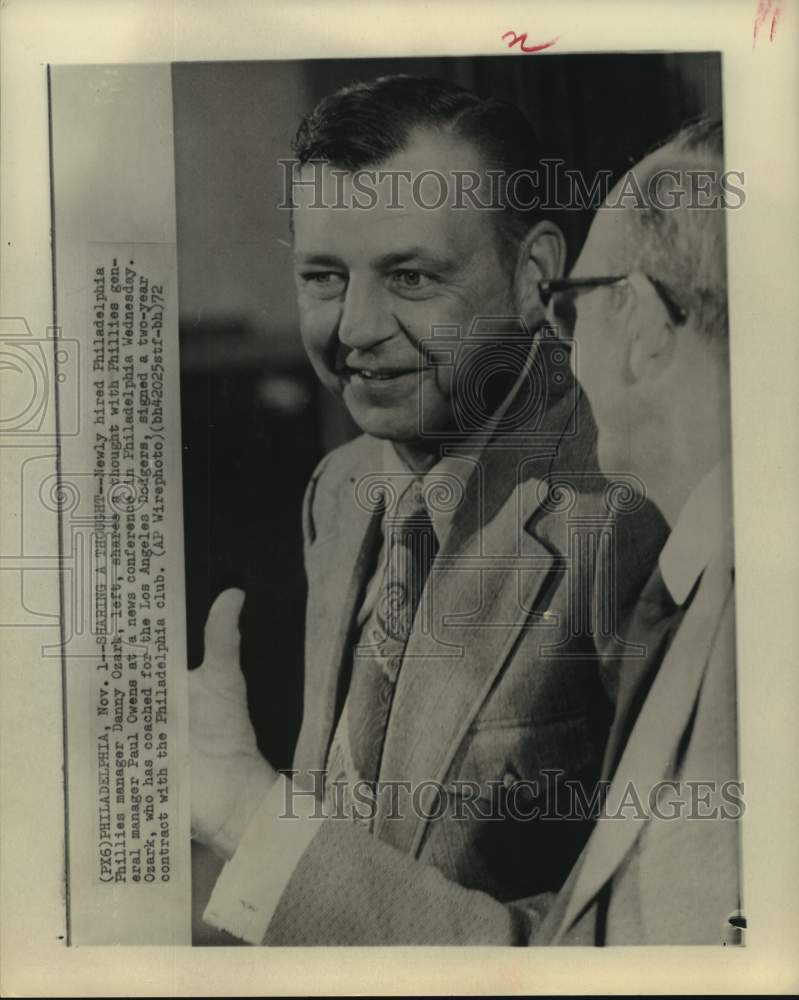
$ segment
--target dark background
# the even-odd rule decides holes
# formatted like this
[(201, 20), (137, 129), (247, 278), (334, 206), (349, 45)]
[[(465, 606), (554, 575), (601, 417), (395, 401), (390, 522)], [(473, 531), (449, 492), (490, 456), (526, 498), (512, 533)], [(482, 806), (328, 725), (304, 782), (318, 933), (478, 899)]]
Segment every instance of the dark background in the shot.
[[(173, 71), (181, 356), (181, 391), (188, 645), (191, 666), (202, 662), (202, 629), (210, 602), (226, 586), (240, 586), (248, 593), (242, 617), (242, 661), (248, 680), (251, 712), (262, 750), (276, 767), (289, 767), (301, 716), (305, 585), (301, 553), (301, 499), (307, 479), (320, 456), (355, 433), (345, 411), (318, 386), (303, 353), (296, 322), (287, 215), (276, 208), (282, 194), (278, 159), (290, 157), (290, 140), (302, 115), (322, 97), (343, 84), (401, 71), (449, 78), (485, 96), (492, 94), (519, 104), (532, 122), (549, 156), (560, 156), (589, 180), (602, 168), (620, 174), (686, 121), (703, 114), (721, 116), (721, 62), (718, 53), (679, 54), (526, 56), (241, 63), (174, 64)], [(572, 260), (591, 220), (586, 213), (570, 213), (566, 220)]]

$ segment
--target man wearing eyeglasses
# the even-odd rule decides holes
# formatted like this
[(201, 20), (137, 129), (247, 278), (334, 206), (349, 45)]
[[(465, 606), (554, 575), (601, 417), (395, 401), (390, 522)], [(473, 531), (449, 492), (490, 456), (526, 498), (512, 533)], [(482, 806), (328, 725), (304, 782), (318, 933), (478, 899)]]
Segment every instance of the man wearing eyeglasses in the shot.
[[(438, 205), (440, 177), (453, 195), (458, 170), (485, 182), (490, 168), (506, 177), (541, 157), (535, 136), (519, 110), (437, 80), (391, 77), (349, 88), (323, 101), (301, 126), (296, 145), (300, 171), (292, 229), (301, 332), (311, 361), (323, 384), (341, 398), (364, 434), (324, 459), (308, 487), (304, 512), (308, 598), (304, 716), (291, 780), (278, 779), (254, 746), (237, 659), (236, 621), (241, 594), (223, 594), (208, 617), (205, 664), (192, 674), (193, 828), (228, 861), (206, 909), (206, 920), (253, 944), (432, 944), (528, 942), (554, 892), (564, 881), (592, 826), (591, 801), (612, 714), (596, 657), (595, 635), (614, 636), (622, 606), (643, 585), (664, 526), (658, 514), (635, 495), (636, 480), (620, 477), (620, 504), (596, 466), (594, 422), (569, 372), (567, 344), (546, 335), (538, 282), (561, 277), (566, 243), (547, 213), (482, 207), (471, 198), (456, 208)], [(412, 179), (396, 196), (389, 184), (368, 211), (352, 203), (367, 199), (361, 167)], [(596, 566), (604, 568), (600, 593), (593, 588)], [(486, 909), (497, 905), (501, 918), (486, 921)], [(488, 185), (475, 199), (485, 206)]]
[[(615, 676), (616, 710), (603, 768), (611, 782), (602, 816), (539, 935), (539, 943), (586, 944), (721, 944), (739, 941), (745, 921), (741, 913), (738, 826), (744, 807), (737, 766), (730, 422), (730, 390), (723, 203), (719, 182), (723, 169), (721, 123), (702, 123), (688, 128), (634, 169), (641, 184), (664, 169), (675, 171), (679, 207), (664, 210), (651, 202), (644, 210), (600, 210), (570, 280), (549, 282), (544, 291), (554, 315), (573, 327), (576, 341), (575, 368), (597, 419), (599, 461), (606, 475), (621, 467), (639, 475), (672, 531), (621, 637), (645, 650), (639, 659), (625, 659), (611, 646), (604, 651), (606, 665)], [(690, 179), (700, 171), (715, 176), (715, 197), (699, 205)]]

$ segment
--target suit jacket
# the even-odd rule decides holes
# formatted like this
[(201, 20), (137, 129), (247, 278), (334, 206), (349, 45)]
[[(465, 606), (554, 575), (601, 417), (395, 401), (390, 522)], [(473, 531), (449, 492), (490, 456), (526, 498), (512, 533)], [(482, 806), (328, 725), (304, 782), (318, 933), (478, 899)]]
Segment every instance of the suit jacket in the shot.
[[(612, 710), (600, 680), (592, 632), (600, 612), (592, 605), (594, 561), (584, 556), (598, 538), (605, 537), (607, 596), (620, 616), (644, 583), (667, 533), (665, 523), (652, 505), (621, 502), (609, 536), (608, 485), (595, 465), (596, 428), (580, 391), (562, 396), (528, 432), (498, 433), (480, 456), (426, 586), (433, 589), (434, 627), (431, 635), (413, 634), (405, 652), (386, 733), (380, 779), (443, 787), (450, 807), (458, 798), (452, 782), (477, 782), (481, 789), (538, 781), (538, 790), (528, 783), (515, 817), (484, 819), (425, 801), (423, 810), (405, 808), (397, 819), (379, 812), (372, 833), (346, 821), (325, 820), (290, 879), (267, 932), (266, 944), (478, 943), (528, 941), (553, 893), (562, 885), (591, 829), (589, 822), (520, 819), (518, 813), (541, 805), (546, 769), (560, 769), (563, 779), (592, 787), (599, 773)], [(304, 518), (308, 595), (304, 716), (295, 756), (297, 770), (323, 769), (336, 720), (346, 695), (355, 617), (372, 567), (381, 514), (362, 500), (370, 475), (381, 469), (381, 443), (364, 436), (330, 454), (317, 469), (307, 491)]]
[[(539, 929), (535, 944), (724, 944), (737, 942), (736, 919), (740, 906), (739, 833), (737, 820), (742, 812), (738, 780), (732, 550), (729, 546), (705, 569), (699, 587), (670, 646), (630, 734), (608, 793), (608, 811), (612, 813), (632, 784), (646, 804), (649, 789), (661, 781), (678, 781), (687, 808), (677, 818), (600, 819), (569, 879)], [(699, 794), (703, 802), (691, 805), (692, 792), (688, 782), (712, 782)], [(719, 809), (719, 819), (698, 818)], [(670, 815), (675, 810), (663, 804), (660, 815)]]

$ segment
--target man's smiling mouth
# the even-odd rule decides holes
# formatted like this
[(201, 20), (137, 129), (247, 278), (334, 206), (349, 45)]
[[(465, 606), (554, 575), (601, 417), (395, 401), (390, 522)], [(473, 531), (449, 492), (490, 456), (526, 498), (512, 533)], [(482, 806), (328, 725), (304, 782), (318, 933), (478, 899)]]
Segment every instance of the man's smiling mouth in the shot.
[(370, 368), (364, 367), (354, 368), (345, 364), (339, 369), (339, 373), (348, 379), (353, 377), (360, 378), (366, 381), (388, 381), (420, 372), (420, 368), (415, 366), (402, 368), (396, 367)]

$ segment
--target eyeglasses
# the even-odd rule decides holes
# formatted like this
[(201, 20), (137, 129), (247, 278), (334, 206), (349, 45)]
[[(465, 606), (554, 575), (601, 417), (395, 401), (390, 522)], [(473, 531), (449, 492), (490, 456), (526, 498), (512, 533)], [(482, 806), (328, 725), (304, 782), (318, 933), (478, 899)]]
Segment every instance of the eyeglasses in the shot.
[[(607, 287), (616, 286), (629, 280), (630, 275), (611, 276), (545, 280), (538, 283), (539, 294), (542, 305), (546, 308), (554, 295), (563, 294), (572, 296), (601, 287)], [(686, 322), (687, 312), (675, 299), (667, 287), (660, 281), (650, 275), (645, 275), (652, 285), (666, 308), (673, 323), (680, 325)]]

